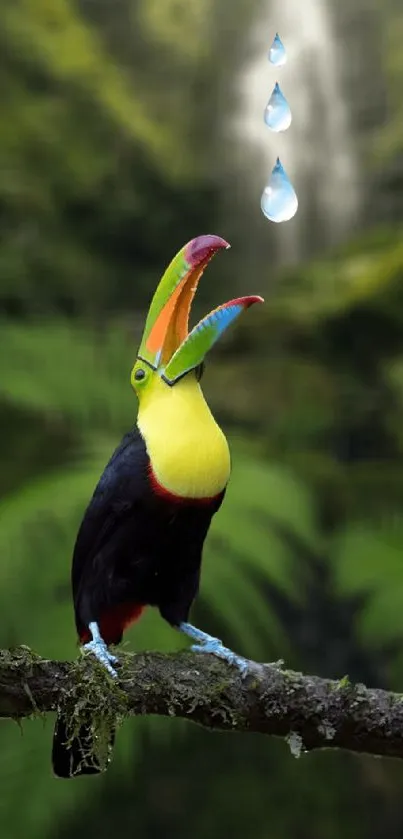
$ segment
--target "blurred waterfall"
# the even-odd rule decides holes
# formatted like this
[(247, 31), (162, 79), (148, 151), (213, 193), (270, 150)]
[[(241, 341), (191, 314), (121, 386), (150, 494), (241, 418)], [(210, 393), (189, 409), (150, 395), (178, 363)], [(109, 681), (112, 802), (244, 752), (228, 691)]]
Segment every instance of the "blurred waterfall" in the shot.
[[(360, 203), (359, 175), (349, 120), (349, 104), (342, 87), (341, 73), (345, 76), (343, 44), (337, 37), (328, 0), (266, 0), (250, 34), (249, 59), (240, 72), (238, 109), (231, 126), (239, 143), (238, 171), (242, 179), (247, 181), (255, 206), (259, 207), (261, 193), (278, 155), (298, 193), (300, 210), (292, 221), (274, 227), (279, 262), (292, 262), (316, 250), (319, 245), (334, 245), (350, 233), (358, 220)], [(263, 122), (263, 112), (273, 87), (277, 79), (291, 107), (293, 118), (290, 128), (285, 133), (273, 134)], [(281, 35), (289, 59), (284, 67), (276, 68), (268, 62), (268, 50), (276, 31)]]

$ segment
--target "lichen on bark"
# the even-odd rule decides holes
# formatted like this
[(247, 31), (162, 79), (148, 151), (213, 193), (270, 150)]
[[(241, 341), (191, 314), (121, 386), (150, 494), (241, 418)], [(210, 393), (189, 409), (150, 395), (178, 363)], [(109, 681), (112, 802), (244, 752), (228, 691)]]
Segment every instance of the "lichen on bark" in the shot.
[(283, 737), (294, 747), (297, 742), (301, 744), (301, 754), (316, 748), (339, 748), (385, 756), (403, 758), (403, 697), (399, 694), (353, 685), (347, 677), (334, 681), (283, 669), (282, 664), (258, 664), (251, 661), (249, 673), (243, 679), (236, 669), (213, 656), (199, 655), (186, 651), (172, 654), (119, 652), (120, 666), (118, 680), (113, 680), (89, 654), (81, 655), (76, 662), (47, 661), (24, 646), (0, 652), (0, 717), (17, 720), (58, 710), (70, 719), (69, 737), (75, 736), (81, 722), (91, 720), (91, 724), (98, 733), (100, 752), (104, 751), (111, 727), (119, 726), (126, 717), (149, 714), (182, 718), (210, 729), (257, 733)]

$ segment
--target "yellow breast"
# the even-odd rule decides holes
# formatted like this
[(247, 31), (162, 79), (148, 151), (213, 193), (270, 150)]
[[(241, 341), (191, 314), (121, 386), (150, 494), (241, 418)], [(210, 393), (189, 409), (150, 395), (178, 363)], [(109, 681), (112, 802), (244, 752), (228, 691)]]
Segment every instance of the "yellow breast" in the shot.
[(230, 455), (227, 440), (214, 419), (204, 398), (201, 389), (194, 376), (186, 376), (172, 387), (167, 386), (156, 374), (154, 382), (147, 387), (147, 393), (141, 398), (137, 423), (146, 445), (153, 471), (158, 482), (169, 491), (184, 498), (202, 498), (215, 496), (225, 488), (230, 476)]

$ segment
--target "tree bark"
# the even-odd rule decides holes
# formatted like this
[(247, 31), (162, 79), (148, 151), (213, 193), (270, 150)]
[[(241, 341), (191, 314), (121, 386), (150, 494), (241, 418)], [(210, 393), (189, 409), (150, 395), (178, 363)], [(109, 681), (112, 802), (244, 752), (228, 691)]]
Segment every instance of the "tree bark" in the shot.
[(109, 715), (114, 708), (122, 716), (153, 714), (183, 718), (210, 729), (226, 731), (253, 732), (286, 738), (294, 755), (319, 748), (337, 748), (403, 759), (403, 696), (350, 683), (347, 677), (338, 682), (284, 670), (280, 664), (258, 664), (251, 662), (248, 674), (243, 678), (235, 668), (211, 656), (182, 652), (170, 655), (154, 653), (135, 654), (119, 653), (121, 664), (118, 681), (111, 679), (99, 664), (88, 653), (73, 663), (41, 659), (24, 646), (8, 651), (0, 651), (0, 717), (18, 719), (37, 714), (85, 704), (86, 697), (96, 713), (103, 713), (96, 705), (99, 695)]

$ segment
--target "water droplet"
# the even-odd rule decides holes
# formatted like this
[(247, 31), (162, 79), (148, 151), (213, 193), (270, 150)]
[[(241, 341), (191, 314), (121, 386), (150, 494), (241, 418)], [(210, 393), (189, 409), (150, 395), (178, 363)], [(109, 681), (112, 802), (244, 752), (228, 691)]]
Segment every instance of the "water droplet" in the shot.
[(276, 66), (281, 66), (285, 64), (287, 60), (287, 56), (285, 48), (277, 32), (276, 34), (269, 51), (269, 61)]
[(273, 169), (271, 175), (262, 195), (261, 202), (261, 209), (265, 216), (270, 220), (277, 223), (290, 220), (296, 214), (298, 207), (298, 199), (293, 187), (278, 157), (276, 163)]
[(279, 132), (287, 130), (291, 123), (292, 119), (291, 111), (287, 101), (280, 88), (278, 82), (276, 83), (269, 100), (264, 113), (264, 121), (272, 131)]

